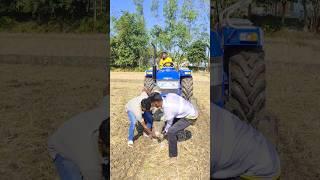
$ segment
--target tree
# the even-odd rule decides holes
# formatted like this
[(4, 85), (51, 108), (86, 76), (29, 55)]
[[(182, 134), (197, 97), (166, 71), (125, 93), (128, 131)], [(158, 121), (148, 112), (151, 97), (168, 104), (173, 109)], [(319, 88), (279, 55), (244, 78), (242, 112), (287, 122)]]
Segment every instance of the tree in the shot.
[(286, 8), (287, 4), (289, 0), (280, 0), (282, 7), (282, 9), (281, 20), (283, 26), (285, 23)]
[(308, 29), (308, 19), (307, 4), (307, 0), (302, 0), (301, 2), (303, 7), (304, 13), (304, 31), (307, 31)]
[(191, 27), (192, 29), (192, 24), (196, 19), (198, 15), (196, 10), (194, 8), (194, 2), (193, 4), (192, 0), (184, 0), (182, 7), (182, 16), (181, 14), (183, 21), (184, 19), (187, 23), (189, 28), (189, 33), (190, 31)]
[(155, 16), (157, 19), (159, 16), (158, 12), (159, 6), (159, 0), (152, 0), (151, 11), (154, 17)]
[(310, 30), (313, 32), (319, 32), (320, 30), (320, 11), (319, 13), (320, 9), (320, 0), (309, 0), (311, 1), (312, 9), (311, 21)]
[(144, 24), (137, 14), (131, 14), (125, 11), (122, 16), (118, 19), (114, 20), (114, 28), (116, 32), (115, 36), (111, 38), (111, 46), (112, 62), (116, 65), (122, 67), (129, 67), (127, 66), (135, 67), (140, 64), (138, 60), (142, 60), (145, 55), (144, 53), (148, 43), (148, 38), (147, 33), (145, 29)]
[(199, 63), (205, 61), (203, 60), (207, 60), (206, 52), (207, 44), (202, 41), (198, 40), (194, 42), (193, 42), (188, 49), (187, 54), (187, 58), (191, 64), (192, 63), (199, 64)]
[(133, 0), (134, 3), (136, 7), (136, 11), (138, 15), (143, 16), (144, 13), (143, 8), (143, 4), (144, 0)]

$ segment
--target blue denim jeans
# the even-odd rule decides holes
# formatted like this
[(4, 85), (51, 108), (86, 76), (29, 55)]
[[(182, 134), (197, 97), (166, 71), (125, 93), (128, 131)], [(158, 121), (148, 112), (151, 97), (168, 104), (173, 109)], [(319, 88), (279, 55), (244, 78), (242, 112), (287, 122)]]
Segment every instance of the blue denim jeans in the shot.
[[(129, 127), (128, 138), (129, 141), (133, 141), (134, 137), (134, 133), (136, 121), (137, 121), (135, 115), (131, 112), (129, 111), (127, 112), (130, 123)], [(146, 123), (148, 128), (152, 128), (153, 120), (152, 113), (148, 111), (149, 112), (144, 112), (143, 115), (142, 115)]]
[(143, 117), (146, 123), (148, 128), (151, 129), (153, 124), (153, 116), (151, 112), (149, 111), (147, 111), (143, 113)]
[(60, 180), (82, 180), (82, 176), (80, 171), (79, 169), (73, 162), (62, 157), (61, 155), (57, 154), (54, 161), (56, 168), (60, 177)]

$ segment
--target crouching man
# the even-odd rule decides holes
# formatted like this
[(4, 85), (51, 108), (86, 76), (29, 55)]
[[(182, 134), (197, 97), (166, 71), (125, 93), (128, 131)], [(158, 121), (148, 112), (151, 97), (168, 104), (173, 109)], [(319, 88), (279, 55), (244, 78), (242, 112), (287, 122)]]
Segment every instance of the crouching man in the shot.
[(274, 146), (259, 132), (250, 125), (242, 121), (236, 116), (212, 103), (211, 106), (211, 160), (211, 178), (216, 179), (236, 179), (259, 180), (275, 180), (279, 178), (280, 174), (280, 162), (278, 154)]
[[(143, 89), (143, 90), (139, 96), (133, 98), (125, 105), (125, 109), (128, 115), (128, 120), (129, 118), (130, 123), (128, 131), (128, 145), (129, 147), (133, 147), (134, 139), (134, 132), (136, 125), (137, 122), (140, 122), (144, 130), (145, 137), (146, 136), (152, 136), (152, 132), (151, 132), (153, 120), (152, 118), (152, 114), (150, 110), (151, 106), (151, 102), (148, 98), (148, 94), (146, 89)], [(146, 131), (149, 134), (145, 134)]]
[[(108, 172), (102, 172), (108, 169), (108, 164), (107, 159), (105, 159), (108, 153), (107, 146), (107, 141), (109, 141), (107, 129), (107, 125), (109, 120), (108, 113), (108, 97), (105, 97), (102, 104), (97, 108), (77, 115), (73, 117), (56, 130), (53, 135), (49, 137), (48, 144), (49, 153), (53, 160), (61, 180), (103, 180), (103, 175), (107, 176)], [(103, 165), (106, 161), (107, 164)]]
[(158, 93), (152, 93), (149, 97), (153, 106), (157, 108), (163, 108), (164, 118), (166, 122), (166, 125), (163, 132), (167, 137), (169, 145), (169, 157), (178, 157), (177, 143), (178, 139), (177, 138), (178, 133), (194, 123), (198, 117), (198, 112), (194, 106), (188, 101), (178, 95), (173, 93), (169, 93), (163, 97)]

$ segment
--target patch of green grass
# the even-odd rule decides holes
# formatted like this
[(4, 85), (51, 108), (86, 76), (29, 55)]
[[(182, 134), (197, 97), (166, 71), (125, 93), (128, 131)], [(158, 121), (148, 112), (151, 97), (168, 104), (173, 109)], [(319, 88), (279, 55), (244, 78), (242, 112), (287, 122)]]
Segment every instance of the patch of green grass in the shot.
[(107, 21), (106, 17), (102, 18), (98, 18), (96, 22), (95, 23), (92, 17), (88, 17), (78, 20), (74, 21), (66, 20), (51, 20), (45, 23), (40, 23), (36, 21), (31, 21), (33, 20), (19, 22), (12, 18), (5, 16), (4, 17), (0, 17), (0, 31), (3, 32), (17, 32), (17, 33), (21, 32), (38, 33), (55, 32), (60, 33), (58, 32), (71, 33), (91, 33), (91, 32), (95, 33), (97, 32), (102, 33), (107, 32), (108, 24), (107, 26)]
[(132, 68), (128, 67), (121, 67), (123, 68), (119, 67), (111, 67), (111, 71), (116, 72), (143, 72), (149, 69), (148, 67), (136, 67)]

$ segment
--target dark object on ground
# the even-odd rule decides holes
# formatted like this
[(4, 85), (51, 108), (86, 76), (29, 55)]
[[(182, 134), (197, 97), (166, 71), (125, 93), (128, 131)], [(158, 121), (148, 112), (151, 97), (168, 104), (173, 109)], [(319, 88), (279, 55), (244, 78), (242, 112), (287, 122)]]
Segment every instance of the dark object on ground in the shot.
[(177, 136), (178, 142), (181, 142), (186, 141), (192, 138), (192, 134), (191, 131), (187, 130), (183, 130), (179, 132), (178, 131)]
[(160, 121), (162, 116), (163, 116), (164, 113), (159, 109), (157, 110), (153, 113), (153, 120), (156, 121)]

